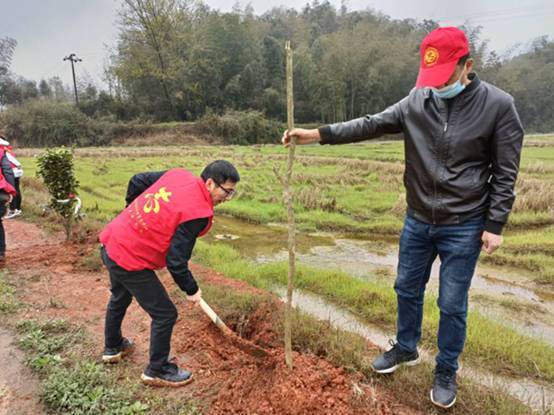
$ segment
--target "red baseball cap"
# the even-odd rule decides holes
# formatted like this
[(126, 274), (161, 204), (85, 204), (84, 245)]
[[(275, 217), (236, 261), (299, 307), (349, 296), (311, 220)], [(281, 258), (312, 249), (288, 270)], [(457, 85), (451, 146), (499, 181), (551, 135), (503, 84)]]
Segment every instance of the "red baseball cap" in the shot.
[(416, 83), (416, 88), (435, 87), (444, 84), (449, 80), (453, 73), (458, 60), (469, 53), (469, 48), (468, 41), (464, 32), (456, 27), (442, 27), (434, 30), (427, 35), (423, 40), (420, 46), (420, 67), (418, 77)]

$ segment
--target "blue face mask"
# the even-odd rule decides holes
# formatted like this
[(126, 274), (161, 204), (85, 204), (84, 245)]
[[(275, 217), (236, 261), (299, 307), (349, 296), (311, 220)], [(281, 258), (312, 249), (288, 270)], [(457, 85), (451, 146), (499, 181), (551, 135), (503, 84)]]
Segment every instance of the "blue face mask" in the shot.
[(439, 98), (444, 99), (450, 99), (455, 97), (461, 93), (465, 89), (466, 85), (462, 84), (461, 80), (463, 76), (463, 71), (458, 80), (452, 84), (445, 87), (439, 89), (435, 88), (431, 88), (434, 94), (436, 94)]

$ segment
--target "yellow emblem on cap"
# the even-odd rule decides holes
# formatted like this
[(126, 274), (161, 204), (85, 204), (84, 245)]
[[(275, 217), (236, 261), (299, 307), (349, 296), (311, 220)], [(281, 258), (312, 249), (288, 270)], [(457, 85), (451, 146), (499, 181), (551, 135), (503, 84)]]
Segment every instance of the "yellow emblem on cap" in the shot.
[(425, 49), (424, 56), (424, 61), (425, 65), (429, 67), (432, 66), (437, 63), (437, 62), (439, 58), (439, 53), (437, 49), (433, 47), (429, 47)]

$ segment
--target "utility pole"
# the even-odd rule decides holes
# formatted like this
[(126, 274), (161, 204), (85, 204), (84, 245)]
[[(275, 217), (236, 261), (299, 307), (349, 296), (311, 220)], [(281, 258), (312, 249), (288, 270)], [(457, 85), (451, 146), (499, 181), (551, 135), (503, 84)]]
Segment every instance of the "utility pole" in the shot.
[(77, 89), (76, 82), (75, 72), (74, 67), (74, 63), (78, 62), (82, 62), (82, 59), (78, 58), (74, 53), (72, 53), (68, 56), (64, 57), (63, 61), (69, 60), (71, 62), (72, 74), (73, 75), (74, 91), (76, 104), (77, 106), (79, 105)]

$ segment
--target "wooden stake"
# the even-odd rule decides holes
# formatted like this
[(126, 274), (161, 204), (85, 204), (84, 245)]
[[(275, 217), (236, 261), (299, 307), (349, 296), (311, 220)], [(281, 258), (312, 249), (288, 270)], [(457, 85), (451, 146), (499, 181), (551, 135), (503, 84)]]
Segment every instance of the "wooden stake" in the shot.
[[(289, 149), (286, 174), (284, 180), (284, 199), (287, 207), (288, 219), (288, 240), (289, 262), (288, 273), (287, 298), (284, 327), (285, 335), (285, 360), (288, 367), (292, 369), (293, 365), (292, 350), (292, 299), (294, 286), (295, 268), (295, 223), (291, 185), (291, 180), (296, 144), (296, 139), (292, 137)], [(294, 128), (293, 76), (293, 53), (290, 45), (290, 41), (287, 41), (285, 46), (286, 54), (286, 83), (287, 99), (287, 123), (289, 132)]]

